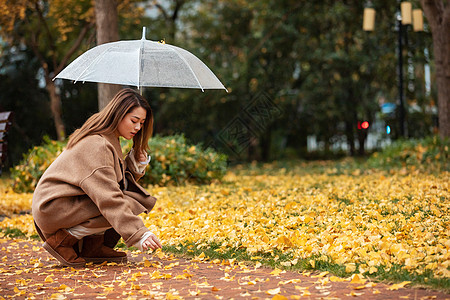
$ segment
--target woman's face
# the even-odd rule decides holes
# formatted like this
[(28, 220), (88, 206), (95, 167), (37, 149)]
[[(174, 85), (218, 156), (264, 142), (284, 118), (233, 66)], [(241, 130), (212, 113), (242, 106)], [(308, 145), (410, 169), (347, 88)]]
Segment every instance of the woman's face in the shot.
[(136, 107), (130, 112), (125, 115), (123, 119), (119, 122), (116, 134), (119, 138), (121, 136), (128, 140), (133, 138), (142, 127), (144, 123), (146, 117), (146, 113), (147, 113), (145, 109), (141, 107)]

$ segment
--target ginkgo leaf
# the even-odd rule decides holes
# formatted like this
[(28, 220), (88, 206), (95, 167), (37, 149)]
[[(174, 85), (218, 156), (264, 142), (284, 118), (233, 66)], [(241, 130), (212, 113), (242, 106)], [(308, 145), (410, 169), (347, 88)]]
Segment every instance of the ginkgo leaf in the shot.
[(144, 262), (144, 267), (148, 267), (147, 268), (152, 266), (152, 264), (149, 260), (145, 259)]
[(358, 274), (354, 274), (351, 276), (351, 280), (350, 283), (355, 284), (364, 284), (366, 282), (366, 278), (365, 280), (362, 275)]
[(324, 272), (319, 273), (321, 274), (311, 276), (311, 278), (321, 278), (327, 275), (328, 274), (330, 273), (328, 271), (324, 271)]
[(273, 300), (287, 300), (288, 298), (282, 295), (277, 294), (275, 295), (270, 299)]
[(282, 273), (284, 273), (286, 272), (280, 269), (277, 268), (275, 269), (271, 272), (270, 273), (271, 275), (276, 276), (277, 276)]
[(271, 289), (266, 291), (266, 294), (273, 295), (279, 294), (281, 290), (280, 288), (274, 288), (276, 289)]
[(365, 293), (360, 293), (352, 291), (348, 294), (345, 295), (348, 296), (357, 297), (362, 295)]
[(411, 283), (411, 281), (403, 281), (403, 282), (396, 284), (394, 284), (387, 288), (390, 290), (397, 290), (403, 288), (407, 285)]
[(347, 280), (344, 278), (342, 278), (334, 276), (330, 276), (330, 278), (329, 278), (331, 282), (342, 282)]

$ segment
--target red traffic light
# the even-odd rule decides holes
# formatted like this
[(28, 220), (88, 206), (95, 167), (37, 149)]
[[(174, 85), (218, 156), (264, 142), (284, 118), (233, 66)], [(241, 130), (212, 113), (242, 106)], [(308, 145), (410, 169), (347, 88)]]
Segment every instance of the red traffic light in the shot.
[(369, 123), (368, 121), (364, 121), (362, 122), (358, 121), (357, 126), (357, 127), (359, 130), (364, 129), (368, 129), (369, 127)]
[(361, 124), (362, 129), (368, 129), (369, 127), (369, 122), (365, 121)]

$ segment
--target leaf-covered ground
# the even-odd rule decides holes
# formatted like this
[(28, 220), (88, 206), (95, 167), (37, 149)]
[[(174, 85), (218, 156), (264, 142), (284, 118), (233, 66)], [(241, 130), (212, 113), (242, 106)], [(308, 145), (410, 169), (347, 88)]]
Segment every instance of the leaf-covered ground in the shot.
[[(300, 164), (288, 169), (264, 165), (253, 170), (235, 168), (227, 174), (222, 182), (204, 186), (149, 187), (149, 191), (159, 199), (152, 213), (141, 216), (149, 228), (158, 235), (165, 246), (164, 251), (194, 256), (211, 261), (226, 259), (246, 260), (257, 266), (265, 265), (288, 270), (313, 270), (328, 271), (343, 278), (349, 278), (356, 273), (364, 277), (394, 282), (409, 282), (450, 291), (450, 222), (449, 173), (430, 174), (405, 170), (389, 172), (353, 169), (344, 172), (333, 164), (314, 165)], [(5, 236), (22, 235), (31, 236), (35, 235), (30, 214), (14, 215), (17, 211), (30, 211), (31, 194), (14, 194), (4, 187), (0, 200), (0, 210), (7, 216), (0, 224), (0, 228)]]
[(275, 300), (298, 299), (347, 299), (351, 297), (359, 297), (363, 299), (444, 299), (448, 296), (443, 292), (409, 288), (409, 281), (388, 285), (372, 281), (359, 274), (355, 274), (348, 278), (341, 278), (331, 275), (327, 272), (298, 272), (284, 271), (278, 268), (274, 270), (256, 265), (250, 265), (240, 262), (235, 259), (209, 260), (201, 255), (192, 259), (185, 259), (161, 252), (148, 254), (127, 250), (129, 262), (124, 264), (106, 263), (78, 268), (61, 267), (40, 245), (37, 240), (13, 239), (0, 239), (0, 299), (16, 298), (21, 299), (270, 299)]

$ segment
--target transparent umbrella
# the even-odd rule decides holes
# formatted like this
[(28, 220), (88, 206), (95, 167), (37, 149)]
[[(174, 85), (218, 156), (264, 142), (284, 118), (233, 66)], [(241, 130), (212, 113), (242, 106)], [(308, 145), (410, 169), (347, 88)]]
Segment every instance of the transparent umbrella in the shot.
[(145, 40), (145, 26), (141, 40), (132, 40), (113, 42), (100, 45), (88, 50), (77, 58), (58, 74), (53, 80), (58, 78), (84, 82), (95, 82), (135, 86), (140, 89), (145, 86), (156, 87), (197, 88), (202, 90), (207, 89), (226, 89), (215, 75), (203, 62), (190, 52), (175, 46), (163, 43)]

